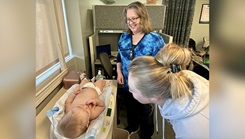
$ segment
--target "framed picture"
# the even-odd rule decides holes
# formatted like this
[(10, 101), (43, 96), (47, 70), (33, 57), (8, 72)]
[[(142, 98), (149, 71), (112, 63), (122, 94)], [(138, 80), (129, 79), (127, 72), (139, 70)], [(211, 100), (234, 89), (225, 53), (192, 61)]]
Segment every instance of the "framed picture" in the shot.
[(202, 4), (202, 6), (200, 16), (199, 23), (206, 24), (210, 23), (209, 22), (209, 4)]

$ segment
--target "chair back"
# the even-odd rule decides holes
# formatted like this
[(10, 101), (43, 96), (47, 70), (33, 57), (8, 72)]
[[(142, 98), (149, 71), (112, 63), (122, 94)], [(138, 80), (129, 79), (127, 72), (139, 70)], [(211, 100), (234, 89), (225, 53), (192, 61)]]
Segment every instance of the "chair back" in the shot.
[(208, 49), (209, 45), (209, 37), (207, 36), (205, 37), (203, 37), (203, 46), (201, 47), (205, 50)]
[(193, 65), (194, 63), (193, 71), (203, 77), (207, 79), (208, 81), (209, 79), (209, 67), (208, 67), (202, 63), (197, 61), (193, 59)]
[(159, 33), (162, 37), (166, 45), (167, 44), (174, 42), (173, 41), (173, 36), (167, 35), (169, 34)]
[(103, 68), (104, 72), (106, 75), (105, 75), (107, 79), (112, 79), (113, 69), (112, 65), (110, 61), (109, 55), (105, 52), (101, 52), (99, 55), (99, 59)]
[(196, 41), (194, 39), (190, 38), (189, 41), (188, 48), (193, 50), (196, 51), (197, 50), (196, 47)]

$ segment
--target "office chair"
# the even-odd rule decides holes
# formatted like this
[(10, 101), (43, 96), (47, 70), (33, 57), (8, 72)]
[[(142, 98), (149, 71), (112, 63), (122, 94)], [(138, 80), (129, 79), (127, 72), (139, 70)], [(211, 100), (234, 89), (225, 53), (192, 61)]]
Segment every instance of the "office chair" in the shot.
[(202, 58), (202, 62), (204, 62), (204, 60), (206, 53), (204, 50), (197, 50), (196, 47), (196, 41), (191, 38), (190, 37), (188, 47), (190, 51), (194, 52), (195, 54), (196, 55), (201, 57)]
[(195, 60), (195, 59), (192, 60), (193, 64), (193, 68), (192, 71), (207, 79), (208, 81), (209, 79), (209, 68), (207, 66), (200, 62)]
[(103, 68), (106, 79), (112, 79), (113, 69), (112, 65), (110, 61), (109, 55), (105, 52), (101, 52), (99, 55), (99, 59)]
[(174, 42), (173, 41), (173, 36), (171, 36), (167, 34), (163, 33), (159, 33), (162, 37), (165, 43), (166, 44)]
[(210, 47), (209, 42), (209, 37), (207, 36), (205, 37), (203, 37), (203, 43), (202, 47), (203, 51), (205, 51), (204, 59), (204, 63), (206, 63), (205, 59), (206, 59), (207, 56), (209, 59), (209, 45)]

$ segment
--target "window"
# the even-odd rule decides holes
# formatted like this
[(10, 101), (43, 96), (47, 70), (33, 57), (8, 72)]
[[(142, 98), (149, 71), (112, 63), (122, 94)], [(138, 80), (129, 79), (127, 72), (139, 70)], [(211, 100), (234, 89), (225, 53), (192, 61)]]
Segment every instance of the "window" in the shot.
[(64, 4), (63, 0), (36, 0), (36, 106), (38, 106), (61, 82), (64, 77), (68, 71), (66, 66), (65, 57), (70, 57), (68, 43), (69, 37), (67, 40), (68, 32), (66, 28)]

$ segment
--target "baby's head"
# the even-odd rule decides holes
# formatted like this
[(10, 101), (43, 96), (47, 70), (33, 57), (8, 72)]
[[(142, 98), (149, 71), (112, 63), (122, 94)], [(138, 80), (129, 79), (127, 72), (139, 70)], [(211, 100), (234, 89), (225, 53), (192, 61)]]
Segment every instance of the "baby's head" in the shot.
[(85, 109), (81, 106), (77, 106), (67, 113), (64, 116), (60, 121), (59, 123), (59, 127), (64, 136), (70, 138), (74, 138), (78, 137), (83, 134), (87, 130), (89, 123), (90, 113)]

